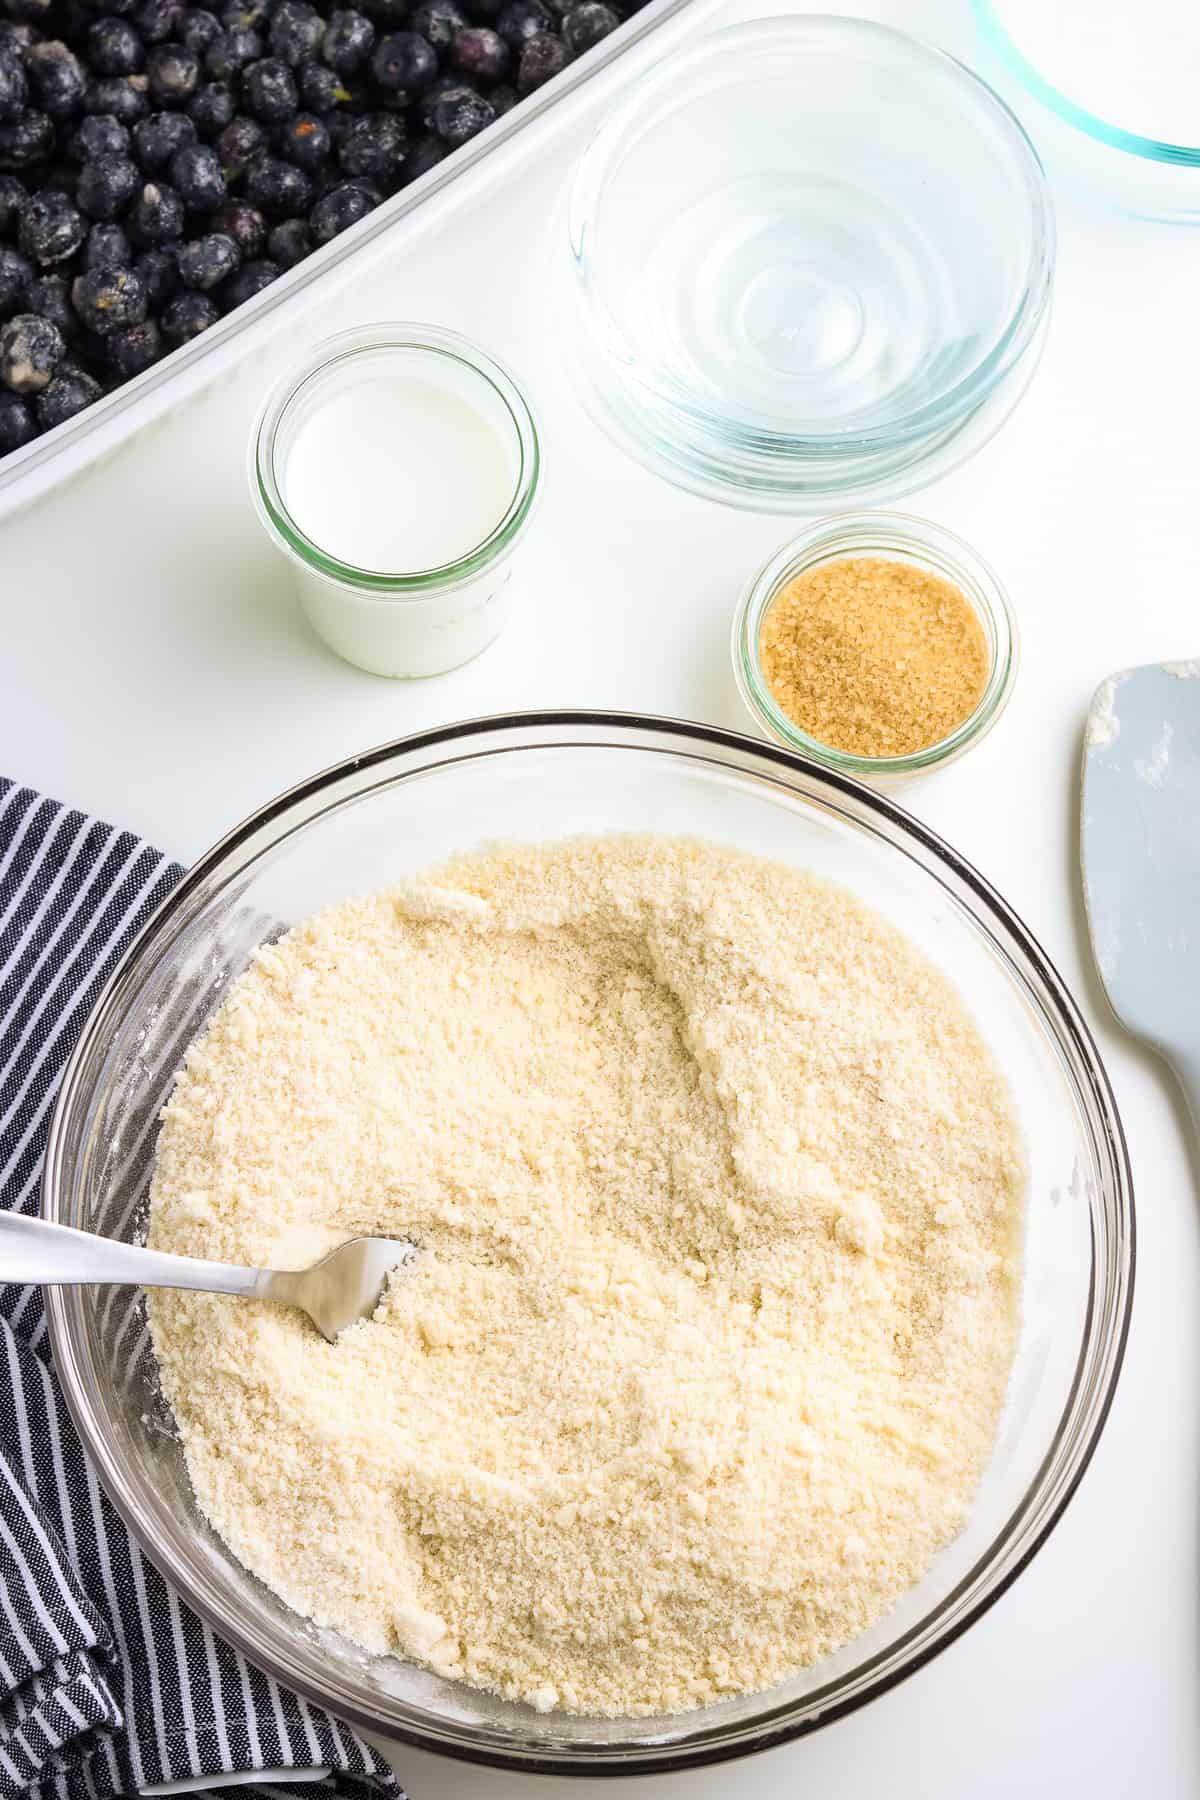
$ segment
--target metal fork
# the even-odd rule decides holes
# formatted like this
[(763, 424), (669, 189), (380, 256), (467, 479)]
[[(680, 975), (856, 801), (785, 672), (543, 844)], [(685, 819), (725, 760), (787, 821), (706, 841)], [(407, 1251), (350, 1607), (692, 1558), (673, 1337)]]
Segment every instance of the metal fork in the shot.
[(413, 1260), (416, 1247), (406, 1241), (365, 1237), (351, 1238), (306, 1270), (278, 1271), (228, 1265), (152, 1250), (18, 1214), (0, 1213), (0, 1283), (38, 1283), (46, 1285), (118, 1284), (208, 1291), (298, 1306), (330, 1343), (348, 1326), (373, 1314), (389, 1273)]

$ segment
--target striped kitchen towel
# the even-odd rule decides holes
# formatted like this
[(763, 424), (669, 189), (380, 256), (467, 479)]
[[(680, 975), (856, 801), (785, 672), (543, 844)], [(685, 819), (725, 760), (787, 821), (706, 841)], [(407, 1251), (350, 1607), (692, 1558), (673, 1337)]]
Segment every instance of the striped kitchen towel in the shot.
[[(336, 1794), (404, 1798), (387, 1764), (348, 1729), (252, 1667), (180, 1601), (140, 1551), (98, 1485), (74, 1431), (52, 1368), (40, 1290), (0, 1284), (0, 1799), (103, 1800), (178, 1784), (200, 1789), (238, 1780), (249, 1796)], [(0, 779), (0, 1206), (34, 1213), (47, 1128), (62, 1068), (92, 1001), (125, 945), (182, 873), (178, 866), (132, 836)]]

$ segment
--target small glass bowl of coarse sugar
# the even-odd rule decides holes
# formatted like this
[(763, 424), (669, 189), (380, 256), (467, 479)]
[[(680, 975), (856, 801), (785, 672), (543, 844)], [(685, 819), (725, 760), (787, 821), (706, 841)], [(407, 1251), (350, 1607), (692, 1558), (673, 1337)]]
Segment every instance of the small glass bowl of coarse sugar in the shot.
[(950, 762), (983, 737), (1003, 711), (1016, 677), (1018, 658), (1016, 625), (1005, 592), (995, 573), (963, 540), (934, 523), (897, 512), (865, 512), (822, 520), (785, 545), (754, 578), (735, 615), (732, 647), (735, 674), (742, 698), (764, 732), (786, 746), (848, 774), (879, 784), (903, 780)]

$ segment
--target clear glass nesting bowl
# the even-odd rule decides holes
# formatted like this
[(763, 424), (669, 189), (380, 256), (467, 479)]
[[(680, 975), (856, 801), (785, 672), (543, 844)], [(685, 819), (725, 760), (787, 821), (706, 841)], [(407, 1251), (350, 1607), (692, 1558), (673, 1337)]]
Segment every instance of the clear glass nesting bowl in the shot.
[(1107, 1415), (1123, 1352), (1132, 1289), (1134, 1226), (1130, 1169), (1111, 1089), (1084, 1020), (1035, 940), (983, 879), (923, 826), (865, 787), (783, 750), (705, 726), (620, 715), (546, 712), (456, 725), (389, 744), (319, 774), (255, 813), (195, 864), (125, 956), (85, 1024), (65, 1074), (46, 1149), (44, 1216), (129, 1240), (142, 1230), (157, 1116), (185, 1048), (261, 941), (315, 910), (486, 839), (546, 839), (613, 829), (689, 833), (812, 868), (845, 883), (907, 931), (959, 986), (1010, 1079), (1027, 1137), (1031, 1175), (1023, 1331), (998, 1442), (966, 1528), (892, 1614), (835, 1656), (770, 1691), (681, 1715), (629, 1720), (541, 1715), (392, 1658), (373, 1658), (334, 1634), (314, 1629), (247, 1573), (199, 1515), (149, 1350), (142, 1295), (117, 1288), (47, 1290), (55, 1367), (100, 1480), (153, 1563), (214, 1628), (286, 1684), (373, 1734), (508, 1768), (567, 1773), (652, 1773), (739, 1755), (814, 1729), (895, 1685), (953, 1640), (1013, 1582), (1056, 1522), (1082, 1474)]
[[(987, 735), (1008, 705), (1019, 668), (1018, 626), (1004, 587), (992, 567), (959, 536), (931, 521), (899, 512), (870, 511), (836, 516), (813, 525), (776, 552), (750, 583), (734, 615), (731, 648), (735, 678), (742, 700), (760, 728), (779, 743), (842, 772), (878, 786), (896, 786), (955, 761)], [(980, 621), (987, 643), (990, 672), (976, 707), (949, 735), (922, 749), (904, 755), (871, 757), (841, 750), (810, 735), (779, 706), (761, 665), (761, 634), (767, 614), (779, 593), (801, 574), (831, 562), (857, 556), (904, 562), (946, 579), (962, 593)]]
[(910, 489), (970, 454), (1012, 409), (1036, 365), (1048, 316), (1054, 257), (1053, 214), (1040, 162), (1016, 118), (989, 88), (950, 56), (890, 28), (857, 19), (806, 16), (761, 20), (716, 31), (663, 59), (611, 110), (583, 154), (567, 204), (572, 328), (567, 341), (584, 404), (621, 447), (680, 486), (746, 507), (786, 511), (827, 504), (833, 494), (876, 498)]

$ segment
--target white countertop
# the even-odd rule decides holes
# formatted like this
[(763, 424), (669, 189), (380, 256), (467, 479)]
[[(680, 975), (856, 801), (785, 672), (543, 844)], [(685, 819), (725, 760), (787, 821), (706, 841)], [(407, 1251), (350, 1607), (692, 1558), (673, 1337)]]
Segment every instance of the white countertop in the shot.
[[(948, 524), (978, 546), (1008, 583), (1023, 632), (1023, 666), (1011, 707), (989, 740), (955, 767), (904, 792), (903, 801), (979, 865), (1029, 923), (1082, 1001), (1108, 1062), (1129, 1136), (1139, 1207), (1139, 1262), (1132, 1337), (1112, 1416), (1083, 1486), (1045, 1548), (995, 1609), (930, 1667), (867, 1710), (757, 1761), (653, 1781), (656, 1800), (704, 1800), (753, 1787), (765, 1800), (987, 1800), (996, 1795), (1193, 1800), (1200, 1791), (1200, 1238), (1195, 1145), (1168, 1073), (1113, 1027), (1091, 970), (1078, 887), (1076, 821), (1081, 720), (1094, 685), (1122, 665), (1200, 655), (1200, 355), (1200, 232), (1123, 219), (1062, 191), (1056, 314), (1043, 364), (1017, 414), (968, 467), (904, 504)], [(554, 704), (648, 710), (744, 728), (726, 647), (732, 603), (753, 569), (789, 533), (788, 521), (724, 511), (678, 493), (622, 460), (583, 420), (542, 350), (543, 266), (562, 164), (538, 167), (419, 241), (336, 318), (423, 317), (472, 333), (514, 365), (539, 408), (547, 457), (545, 504), (524, 553), (525, 604), (505, 636), (473, 666), (425, 684), (392, 684), (341, 665), (308, 634), (246, 500), (242, 448), (263, 375), (251, 367), (46, 503), (0, 527), (0, 770), (136, 829), (185, 861), (274, 791), (351, 752), (421, 727), (488, 712)], [(567, 1794), (568, 1782), (489, 1774), (403, 1749), (396, 1763), (415, 1800)], [(966, 49), (966, 0), (860, 0), (860, 9)]]

